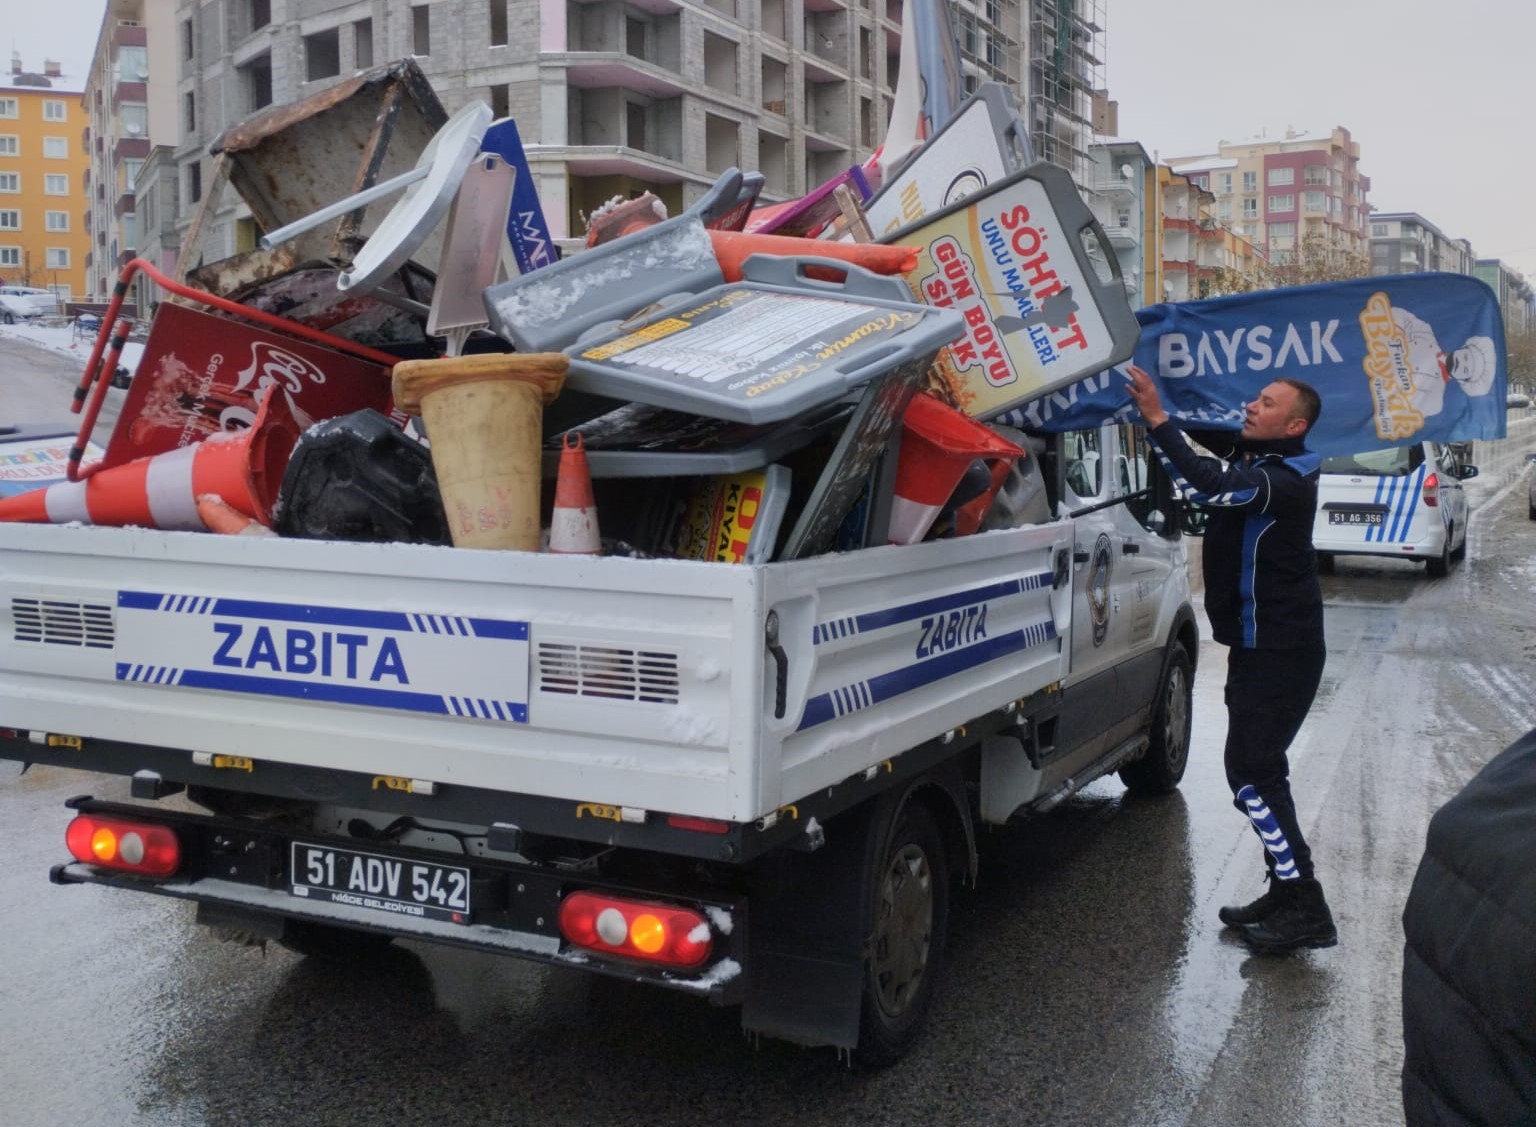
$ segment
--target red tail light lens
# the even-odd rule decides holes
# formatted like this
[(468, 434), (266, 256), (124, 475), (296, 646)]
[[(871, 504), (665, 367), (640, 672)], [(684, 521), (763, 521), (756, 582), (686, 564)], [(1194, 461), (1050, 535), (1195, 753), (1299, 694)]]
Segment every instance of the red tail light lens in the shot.
[(82, 815), (72, 821), (66, 831), (66, 847), (77, 860), (105, 868), (154, 876), (168, 876), (176, 872), (180, 863), (180, 845), (175, 833), (167, 826)]
[(595, 952), (680, 967), (694, 967), (706, 961), (712, 949), (712, 928), (698, 911), (661, 903), (630, 900), (585, 891), (572, 893), (562, 901), (559, 914), (560, 931), (570, 943)]
[(1422, 498), (1425, 505), (1429, 507), (1436, 507), (1438, 503), (1439, 482), (1437, 474), (1431, 472), (1424, 480), (1422, 490)]

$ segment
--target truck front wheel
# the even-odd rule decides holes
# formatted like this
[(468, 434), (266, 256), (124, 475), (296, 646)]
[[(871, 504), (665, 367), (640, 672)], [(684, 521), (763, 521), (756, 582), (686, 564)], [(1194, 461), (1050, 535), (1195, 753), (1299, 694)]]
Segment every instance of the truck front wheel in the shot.
[(1162, 794), (1176, 789), (1186, 769), (1191, 731), (1192, 677), (1190, 658), (1182, 645), (1175, 645), (1170, 652), (1153, 715), (1148, 748), (1142, 757), (1120, 769), (1121, 780), (1133, 793)]
[(854, 1056), (865, 1067), (883, 1067), (899, 1059), (915, 1041), (923, 1026), (933, 995), (947, 925), (949, 872), (942, 836), (928, 807), (916, 801), (907, 803), (891, 835), (875, 880), (872, 927), (865, 965), (859, 1043)]

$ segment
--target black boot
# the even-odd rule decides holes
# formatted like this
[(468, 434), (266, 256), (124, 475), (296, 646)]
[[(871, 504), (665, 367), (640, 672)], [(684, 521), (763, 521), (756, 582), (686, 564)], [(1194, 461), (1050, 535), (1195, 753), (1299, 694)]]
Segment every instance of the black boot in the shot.
[(1327, 948), (1337, 944), (1337, 931), (1320, 884), (1314, 879), (1298, 879), (1286, 881), (1273, 881), (1270, 890), (1280, 901), (1262, 920), (1239, 927), (1243, 938), (1258, 951), (1264, 953), (1283, 953), (1303, 948)]
[(1248, 904), (1239, 906), (1224, 906), (1220, 908), (1218, 914), (1221, 921), (1226, 926), (1236, 928), (1259, 922), (1267, 917), (1282, 901), (1283, 897), (1279, 886), (1283, 883), (1275, 879), (1272, 870), (1265, 875), (1269, 885), (1263, 895)]

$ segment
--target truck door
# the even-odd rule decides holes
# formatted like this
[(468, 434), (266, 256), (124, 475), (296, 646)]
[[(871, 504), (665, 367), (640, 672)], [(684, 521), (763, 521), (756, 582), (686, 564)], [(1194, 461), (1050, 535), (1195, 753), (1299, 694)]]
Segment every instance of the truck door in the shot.
[(1115, 489), (1127, 502), (1110, 510), (1117, 515), (1117, 532), (1122, 538), (1122, 552), (1127, 558), (1124, 613), (1127, 619), (1126, 650), (1120, 667), (1119, 690), (1127, 708), (1138, 714), (1151, 708), (1162, 669), (1164, 642), (1160, 625), (1168, 582), (1174, 566), (1185, 566), (1174, 514), (1159, 508), (1150, 475), (1163, 472), (1150, 456), (1143, 427), (1121, 424), (1111, 428), (1114, 451)]
[[(1114, 681), (1114, 669), (1129, 643), (1131, 624), (1129, 596), (1132, 558), (1125, 554), (1124, 505), (1109, 505), (1074, 517), (1073, 608), (1070, 679), (1075, 684), (1096, 681), (1088, 693), (1109, 712), (1119, 694)], [(1115, 427), (1107, 426), (1063, 434), (1064, 506), (1068, 513), (1103, 505), (1117, 497)]]

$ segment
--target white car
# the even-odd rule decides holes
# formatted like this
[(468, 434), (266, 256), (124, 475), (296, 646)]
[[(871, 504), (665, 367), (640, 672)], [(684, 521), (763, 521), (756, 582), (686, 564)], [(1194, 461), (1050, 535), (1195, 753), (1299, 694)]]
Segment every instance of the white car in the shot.
[(8, 324), (44, 316), (56, 316), (59, 312), (58, 298), (52, 291), (17, 285), (0, 285), (0, 322)]
[(1469, 507), (1461, 482), (1477, 475), (1477, 466), (1461, 463), (1454, 447), (1426, 441), (1323, 459), (1313, 540), (1322, 567), (1328, 568), (1336, 555), (1375, 555), (1424, 560), (1430, 577), (1443, 577), (1465, 552)]

